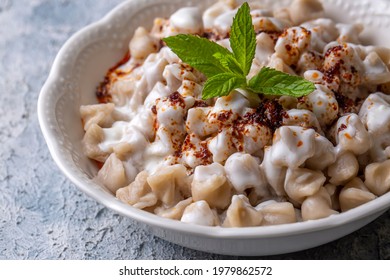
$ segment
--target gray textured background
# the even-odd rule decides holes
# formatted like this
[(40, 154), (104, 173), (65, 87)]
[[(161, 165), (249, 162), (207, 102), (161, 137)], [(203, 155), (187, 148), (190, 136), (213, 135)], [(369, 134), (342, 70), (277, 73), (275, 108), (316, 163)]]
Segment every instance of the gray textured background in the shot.
[[(234, 257), (209, 254), (181, 247), (152, 236), (138, 227), (135, 223), (103, 207), (82, 193), (62, 175), (51, 158), (39, 128), (36, 111), (36, 103), (40, 89), (47, 77), (56, 54), (63, 43), (76, 31), (86, 25), (100, 18), (121, 1), (117, 0), (106, 1), (86, 0), (0, 0), (0, 259), (229, 259)], [(335, 242), (305, 251), (284, 255), (268, 257), (270, 259), (390, 259), (390, 211), (364, 228)]]

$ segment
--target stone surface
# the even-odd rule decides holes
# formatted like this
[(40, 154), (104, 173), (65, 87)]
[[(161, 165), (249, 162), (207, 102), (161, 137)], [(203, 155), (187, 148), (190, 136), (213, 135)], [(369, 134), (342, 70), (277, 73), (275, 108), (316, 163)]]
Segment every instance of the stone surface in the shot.
[[(0, 0), (0, 156), (0, 259), (238, 259), (239, 257), (223, 256), (200, 252), (178, 246), (155, 237), (141, 229), (129, 219), (114, 213), (80, 192), (58, 169), (51, 158), (39, 128), (36, 111), (37, 98), (41, 87), (47, 77), (56, 54), (63, 43), (76, 31), (86, 25), (100, 18), (121, 1), (117, 0), (104, 1), (86, 0)], [(390, 211), (372, 223), (354, 233), (334, 242), (305, 251), (284, 255), (265, 257), (263, 259), (390, 259)]]

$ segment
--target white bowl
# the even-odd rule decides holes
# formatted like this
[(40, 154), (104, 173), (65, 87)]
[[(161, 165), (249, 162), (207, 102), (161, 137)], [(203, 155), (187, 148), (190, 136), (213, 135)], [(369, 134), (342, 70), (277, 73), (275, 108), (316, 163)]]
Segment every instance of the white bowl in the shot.
[[(61, 170), (78, 188), (107, 207), (123, 215), (138, 221), (149, 229), (152, 234), (177, 244), (199, 250), (215, 253), (237, 255), (266, 255), (286, 253), (306, 249), (326, 243), (353, 232), (378, 217), (390, 207), (390, 193), (376, 199), (350, 211), (319, 220), (283, 225), (247, 228), (228, 228), (199, 226), (162, 218), (147, 212), (133, 208), (117, 200), (114, 196), (91, 180), (97, 172), (96, 166), (83, 154), (81, 142), (84, 133), (82, 128), (79, 111), (80, 105), (97, 103), (95, 96), (95, 89), (109, 68), (114, 65), (126, 52), (130, 38), (137, 26), (151, 27), (154, 17), (168, 16), (182, 6), (197, 5), (205, 8), (216, 0), (150, 0), (140, 1), (132, 0), (121, 4), (101, 20), (83, 29), (69, 39), (57, 55), (48, 79), (41, 91), (38, 104), (38, 114), (41, 128), (53, 158)], [(369, 0), (352, 1), (329, 0), (323, 2), (328, 16), (340, 22), (360, 22), (367, 25), (363, 35), (365, 41), (373, 44), (390, 46), (388, 31), (390, 27), (390, 2), (383, 0), (373, 2)], [(266, 5), (271, 6), (275, 4), (288, 4), (290, 0), (277, 1), (263, 0)]]

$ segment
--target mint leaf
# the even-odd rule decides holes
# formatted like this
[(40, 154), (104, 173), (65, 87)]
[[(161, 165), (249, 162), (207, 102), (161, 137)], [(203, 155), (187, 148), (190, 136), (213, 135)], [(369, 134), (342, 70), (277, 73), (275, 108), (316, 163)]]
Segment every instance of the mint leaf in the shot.
[(222, 73), (209, 78), (208, 78), (204, 86), (202, 94), (202, 99), (207, 99), (215, 97), (225, 96), (229, 94), (233, 90), (242, 86), (245, 85), (246, 81), (245, 77), (232, 73)]
[(209, 77), (222, 73), (226, 71), (224, 66), (222, 66), (218, 59), (213, 56), (216, 53), (220, 53), (223, 55), (227, 55), (231, 54), (230, 51), (214, 42), (211, 41), (206, 38), (202, 38), (198, 36), (186, 34), (181, 34), (169, 37), (162, 39), (172, 51), (183, 61), (204, 74)]
[(297, 76), (293, 76), (277, 70), (265, 67), (260, 70), (260, 72), (251, 79), (248, 83), (248, 88), (257, 93), (261, 93), (267, 95), (286, 95), (296, 97), (300, 97), (309, 94), (315, 90), (314, 84), (308, 81), (301, 77)]
[(236, 16), (234, 17), (230, 35), (230, 43), (233, 53), (218, 44), (207, 39), (195, 35), (181, 34), (162, 39), (180, 59), (204, 74), (208, 77), (203, 89), (202, 98), (205, 99), (227, 95), (234, 89), (239, 88), (257, 93), (269, 95), (285, 95), (299, 97), (311, 93), (315, 88), (314, 84), (298, 76), (294, 76), (266, 67), (261, 69), (260, 72), (247, 82), (246, 77), (250, 70), (255, 55), (256, 47), (256, 37), (250, 13), (250, 6), (245, 2), (238, 10)]
[(245, 76), (249, 73), (255, 54), (256, 44), (256, 38), (254, 28), (252, 22), (252, 18), (250, 14), (250, 9), (249, 4), (245, 2), (239, 9), (236, 15), (233, 20), (230, 37), (230, 44), (234, 55), (237, 60), (241, 66), (241, 68)]
[(225, 69), (228, 72), (235, 73), (239, 75), (243, 76), (243, 71), (242, 73), (241, 67), (235, 58), (233, 54), (223, 55), (223, 54), (218, 52), (213, 55), (220, 63)]

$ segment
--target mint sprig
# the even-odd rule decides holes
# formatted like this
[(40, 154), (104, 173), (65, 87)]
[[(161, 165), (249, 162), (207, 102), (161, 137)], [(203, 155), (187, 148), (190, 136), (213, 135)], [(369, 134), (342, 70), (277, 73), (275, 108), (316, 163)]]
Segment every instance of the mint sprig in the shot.
[(290, 75), (274, 69), (266, 67), (262, 68), (257, 74), (248, 81), (246, 77), (250, 71), (253, 60), (255, 56), (256, 44), (256, 38), (248, 3), (245, 2), (238, 10), (236, 16), (234, 17), (229, 40), (232, 52), (212, 41), (195, 35), (181, 34), (162, 39), (181, 60), (204, 74), (208, 78), (204, 86), (201, 98), (206, 99), (228, 95), (233, 90), (239, 88), (252, 92), (267, 95), (286, 95), (296, 97), (300, 97), (308, 94), (315, 90), (314, 84), (301, 77)]
[(268, 67), (264, 67), (259, 71), (260, 72), (248, 81), (247, 87), (253, 91), (262, 93), (266, 95), (286, 95), (296, 97), (300, 97), (308, 94), (314, 91), (315, 87), (314, 84), (302, 78), (303, 77), (289, 75), (283, 72)]
[(204, 86), (202, 94), (202, 99), (207, 99), (215, 97), (228, 95), (232, 90), (245, 86), (246, 80), (244, 76), (233, 73), (220, 73), (208, 79)]
[(229, 50), (205, 38), (200, 37), (195, 35), (183, 34), (178, 35), (169, 37), (163, 39), (164, 42), (170, 47), (173, 52), (177, 54), (180, 59), (194, 68), (198, 70), (204, 74), (209, 77), (225, 72), (226, 70), (221, 64), (219, 60), (213, 56), (219, 52), (222, 56), (231, 54)]
[(218, 52), (213, 55), (225, 69), (228, 72), (235, 73), (242, 76), (243, 70), (242, 72), (241, 66), (234, 56), (234, 55), (230, 53), (228, 54), (223, 54)]
[(250, 9), (248, 3), (245, 2), (240, 8), (237, 13), (233, 20), (232, 27), (231, 25), (230, 43), (234, 56), (241, 66), (242, 71), (245, 76), (249, 73), (253, 60), (255, 56), (256, 42), (256, 37), (250, 13)]

